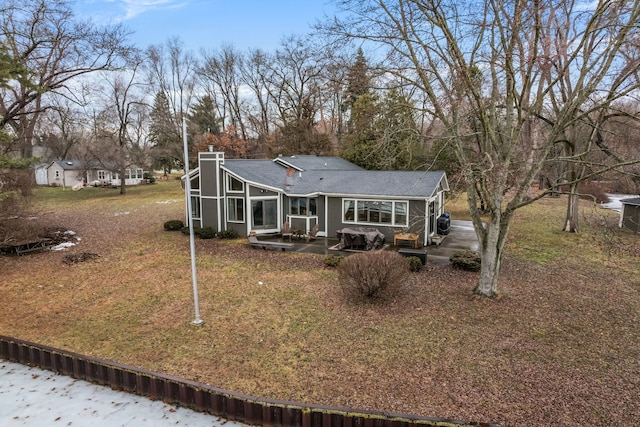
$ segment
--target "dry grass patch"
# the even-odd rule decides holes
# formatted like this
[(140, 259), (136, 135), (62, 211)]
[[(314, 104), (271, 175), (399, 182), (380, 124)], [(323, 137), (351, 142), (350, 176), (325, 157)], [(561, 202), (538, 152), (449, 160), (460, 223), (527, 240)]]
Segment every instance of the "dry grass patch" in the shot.
[[(61, 195), (47, 192), (41, 205), (53, 225), (71, 228), (83, 239), (78, 246), (65, 253), (46, 252), (24, 257), (1, 257), (0, 330), (4, 334), (191, 379), (243, 393), (270, 398), (479, 421), (493, 420), (508, 425), (634, 425), (640, 421), (636, 398), (640, 393), (640, 327), (639, 258), (630, 251), (611, 257), (603, 251), (601, 231), (585, 223), (581, 236), (570, 236), (555, 232), (562, 220), (552, 221), (564, 200), (543, 200), (540, 208), (519, 212), (507, 249), (500, 285), (503, 297), (498, 301), (479, 298), (471, 293), (478, 275), (445, 267), (428, 267), (408, 277), (398, 294), (383, 304), (352, 303), (342, 297), (335, 269), (324, 268), (324, 256), (252, 250), (244, 240), (196, 240), (200, 312), (206, 324), (195, 328), (188, 236), (162, 231), (164, 221), (183, 217), (182, 193), (176, 182), (138, 188), (123, 197), (114, 195), (68, 201)], [(98, 253), (96, 260), (68, 265), (62, 262), (66, 254)], [(623, 244), (637, 248), (637, 235), (616, 234)]]

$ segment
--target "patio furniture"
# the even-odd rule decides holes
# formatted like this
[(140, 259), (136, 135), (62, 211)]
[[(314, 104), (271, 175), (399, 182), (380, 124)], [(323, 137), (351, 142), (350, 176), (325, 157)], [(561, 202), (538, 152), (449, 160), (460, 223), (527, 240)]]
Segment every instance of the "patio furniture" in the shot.
[(415, 233), (397, 233), (395, 234), (394, 235), (394, 246), (398, 246), (398, 242), (401, 241), (409, 241), (411, 244), (413, 248), (417, 249), (419, 245), (419, 235)]
[(292, 249), (295, 245), (292, 243), (283, 243), (271, 241), (262, 241), (258, 240), (256, 236), (249, 235), (248, 239), (251, 247), (256, 248), (260, 248), (265, 250), (268, 249), (278, 250), (279, 249), (283, 251), (287, 249)]
[(369, 250), (383, 248), (385, 241), (385, 236), (377, 228), (367, 227), (351, 227), (347, 228), (344, 228), (336, 232), (339, 241), (336, 249), (358, 249)]
[(306, 236), (305, 235), (307, 241), (311, 240), (315, 240), (317, 238), (317, 234), (319, 229), (319, 225), (317, 224), (315, 224)]

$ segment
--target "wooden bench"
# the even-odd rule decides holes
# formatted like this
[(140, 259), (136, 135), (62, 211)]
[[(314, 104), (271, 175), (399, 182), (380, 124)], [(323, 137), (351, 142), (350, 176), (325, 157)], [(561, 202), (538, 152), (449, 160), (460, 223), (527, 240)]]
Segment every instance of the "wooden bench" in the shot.
[(292, 249), (295, 245), (292, 243), (284, 243), (272, 241), (262, 241), (258, 240), (256, 236), (249, 236), (248, 239), (251, 247), (256, 248), (261, 248), (265, 250), (268, 249), (278, 250), (279, 249), (283, 251), (287, 249)]

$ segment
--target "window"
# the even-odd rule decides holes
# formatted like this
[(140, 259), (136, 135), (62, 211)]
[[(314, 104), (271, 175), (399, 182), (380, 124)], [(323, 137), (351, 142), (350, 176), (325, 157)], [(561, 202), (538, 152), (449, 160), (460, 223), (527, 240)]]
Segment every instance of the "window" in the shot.
[(102, 170), (99, 170), (98, 173), (98, 179), (102, 181), (106, 180), (107, 178), (106, 171)]
[(244, 222), (244, 199), (240, 198), (228, 198), (228, 221), (233, 222)]
[(227, 178), (227, 191), (232, 192), (243, 192), (244, 190), (244, 183), (241, 181), (232, 176), (228, 175)]
[(55, 178), (58, 179), (60, 178), (60, 172), (59, 170), (55, 170)]
[(192, 218), (200, 218), (200, 204), (199, 197), (195, 197), (193, 196), (192, 195), (191, 200)]
[(343, 222), (348, 223), (381, 224), (380, 225), (400, 226), (404, 227), (408, 225), (407, 218), (407, 202), (386, 201), (374, 200), (363, 200), (345, 199), (343, 202)]
[(316, 199), (314, 198), (306, 199), (308, 198), (291, 198), (289, 206), (290, 206), (289, 213), (291, 215), (297, 215), (301, 216), (316, 215)]

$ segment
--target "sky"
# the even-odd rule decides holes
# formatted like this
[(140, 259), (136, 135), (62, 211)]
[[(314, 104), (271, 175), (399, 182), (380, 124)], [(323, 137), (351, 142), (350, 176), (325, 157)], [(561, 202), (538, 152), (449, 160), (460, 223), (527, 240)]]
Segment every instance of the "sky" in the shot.
[(186, 48), (197, 52), (201, 49), (216, 49), (224, 45), (229, 44), (242, 51), (252, 48), (259, 48), (270, 52), (277, 48), (284, 37), (294, 34), (303, 35), (309, 31), (313, 23), (327, 15), (332, 16), (333, 7), (328, 0), (75, 0), (74, 11), (80, 17), (85, 18), (89, 17), (98, 24), (121, 23), (134, 33), (130, 38), (138, 47), (145, 48), (152, 44), (164, 44), (169, 38), (178, 37), (184, 43)]

